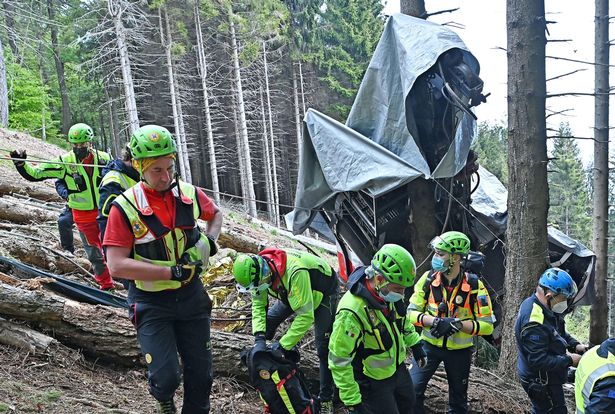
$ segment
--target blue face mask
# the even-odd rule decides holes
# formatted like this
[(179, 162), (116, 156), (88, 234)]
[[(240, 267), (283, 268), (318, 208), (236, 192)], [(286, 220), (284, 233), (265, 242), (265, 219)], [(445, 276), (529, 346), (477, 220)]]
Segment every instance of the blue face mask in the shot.
[(384, 300), (387, 302), (393, 303), (403, 299), (405, 295), (395, 292), (391, 291), (386, 294), (384, 294), (381, 292), (379, 292), (379, 296)]
[(431, 266), (434, 271), (439, 272), (445, 272), (449, 270), (449, 266), (446, 265), (444, 260), (442, 258), (435, 256), (433, 256), (431, 260)]

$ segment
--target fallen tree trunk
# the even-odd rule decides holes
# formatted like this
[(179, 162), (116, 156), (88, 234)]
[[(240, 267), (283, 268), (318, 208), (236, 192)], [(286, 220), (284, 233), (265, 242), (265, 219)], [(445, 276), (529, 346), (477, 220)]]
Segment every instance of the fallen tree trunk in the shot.
[(0, 180), (0, 195), (15, 194), (22, 194), (39, 200), (60, 202), (61, 200), (53, 188), (49, 187), (37, 186), (27, 184), (24, 180), (16, 181), (16, 182), (5, 180)]
[[(27, 321), (47, 332), (53, 332), (53, 336), (65, 344), (79, 348), (86, 354), (102, 359), (128, 366), (142, 363), (135, 329), (128, 319), (126, 311), (103, 306), (95, 306), (77, 302), (41, 290), (31, 291), (0, 282), (0, 314)], [(213, 365), (217, 375), (235, 377), (243, 381), (247, 381), (247, 371), (240, 364), (239, 354), (242, 349), (253, 344), (253, 336), (212, 330)], [(307, 376), (318, 379), (318, 367), (317, 358), (310, 352), (305, 352), (301, 355)]]
[(0, 220), (6, 220), (15, 223), (23, 223), (21, 224), (57, 220), (58, 213), (54, 211), (50, 211), (44, 208), (36, 207), (22, 203), (17, 202), (0, 197)]
[(42, 354), (48, 351), (52, 345), (56, 345), (59, 343), (55, 339), (27, 327), (13, 323), (2, 318), (0, 318), (0, 343), (18, 348), (23, 349), (34, 355), (38, 354)]
[(84, 258), (73, 256), (69, 260), (63, 257), (67, 252), (60, 252), (50, 247), (45, 246), (45, 240), (38, 241), (33, 238), (28, 238), (21, 234), (17, 234), (13, 235), (0, 229), (0, 254), (4, 251), (4, 255), (8, 256), (41, 269), (48, 270), (56, 274), (83, 273), (81, 267), (90, 270), (91, 266), (88, 260)]

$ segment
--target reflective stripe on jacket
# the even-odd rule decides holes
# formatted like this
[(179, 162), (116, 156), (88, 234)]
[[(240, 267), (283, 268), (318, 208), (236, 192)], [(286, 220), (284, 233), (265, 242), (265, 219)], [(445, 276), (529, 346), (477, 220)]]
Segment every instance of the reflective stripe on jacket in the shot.
[(393, 304), (387, 304), (389, 311), (388, 317), (380, 310), (370, 307), (366, 299), (355, 295), (349, 291), (344, 294), (339, 304), (329, 344), (329, 357), (328, 364), (339, 392), (340, 399), (347, 406), (358, 405), (362, 399), (359, 386), (355, 377), (355, 372), (371, 379), (378, 380), (389, 378), (394, 375), (398, 366), (405, 361), (407, 348), (417, 344), (421, 339), (409, 319), (401, 316), (396, 312)]
[[(18, 167), (18, 172), (26, 179), (30, 181), (39, 181), (50, 178), (54, 178), (64, 180), (69, 193), (68, 198), (68, 204), (71, 209), (87, 211), (97, 209), (99, 197), (99, 185), (102, 167), (110, 161), (110, 157), (107, 153), (92, 149), (93, 159), (91, 163), (98, 166), (92, 167), (92, 176), (88, 175), (84, 166), (80, 165), (75, 165), (43, 163), (35, 167), (26, 161), (23, 166)], [(70, 164), (79, 164), (73, 151), (69, 152), (53, 160), (57, 162), (62, 162)], [(75, 176), (81, 176), (86, 187), (80, 190), (75, 181)]]
[[(190, 261), (202, 260), (208, 256), (209, 243), (205, 235), (200, 232), (197, 223), (200, 211), (195, 187), (179, 180), (179, 187), (181, 191), (181, 198), (175, 186), (172, 191), (175, 198), (175, 228), (171, 229), (164, 227), (156, 217), (148, 202), (142, 183), (134, 186), (126, 191), (113, 202), (125, 216), (130, 224), (135, 238), (131, 254), (133, 259), (168, 267), (175, 266), (184, 253), (188, 253)], [(135, 280), (136, 287), (142, 290), (152, 292), (177, 289), (192, 280), (181, 282), (170, 280)]]
[(113, 202), (118, 194), (108, 193), (103, 200), (102, 194), (104, 191), (110, 184), (115, 183), (119, 185), (124, 191), (138, 183), (126, 174), (116, 170), (109, 171), (103, 176), (99, 186), (101, 196), (99, 205), (100, 215), (104, 217), (108, 217), (112, 202)]
[(600, 346), (595, 346), (584, 354), (581, 359), (575, 374), (575, 390), (576, 414), (584, 414), (586, 406), (589, 404), (592, 392), (597, 381), (609, 377), (615, 377), (615, 355), (609, 352), (606, 358), (601, 357), (597, 352)]
[[(493, 312), (489, 293), (480, 279), (476, 279), (476, 288), (472, 289), (471, 285), (468, 281), (468, 274), (464, 274), (458, 285), (449, 293), (442, 285), (440, 272), (435, 274), (430, 285), (426, 286), (430, 276), (430, 271), (424, 273), (416, 283), (408, 307), (408, 317), (414, 325), (421, 326), (420, 322), (422, 315), (426, 314), (436, 317), (454, 317), (463, 320), (472, 320), (476, 322), (475, 335), (490, 335), (493, 331), (493, 325), (495, 318)], [(435, 346), (451, 350), (467, 348), (473, 346), (473, 335), (460, 331), (446, 338), (436, 338), (431, 334), (429, 329), (423, 329), (421, 336), (427, 342)], [(440, 296), (448, 305), (447, 313), (443, 315), (438, 315), (438, 304), (434, 297), (434, 289), (440, 290)]]
[(280, 345), (285, 349), (290, 349), (298, 343), (309, 330), (314, 321), (314, 311), (320, 304), (324, 296), (337, 291), (337, 280), (335, 272), (325, 260), (307, 252), (291, 249), (284, 249), (286, 256), (286, 266), (280, 280), (275, 288), (271, 288), (267, 291), (252, 293), (252, 329), (253, 333), (266, 331), (266, 315), (269, 295), (279, 299), (294, 311), (295, 317), (288, 330), (280, 339)]

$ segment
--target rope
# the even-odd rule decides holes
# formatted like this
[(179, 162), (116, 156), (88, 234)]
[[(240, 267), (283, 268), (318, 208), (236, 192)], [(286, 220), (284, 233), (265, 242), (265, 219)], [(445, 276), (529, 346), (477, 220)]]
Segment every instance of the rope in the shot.
[(89, 167), (104, 167), (104, 165), (91, 164), (77, 163), (70, 163), (66, 162), (49, 160), (34, 158), (26, 158), (28, 159), (8, 157), (4, 156), (0, 156), (0, 160), (21, 161), (25, 162), (28, 161), (33, 161), (39, 163), (57, 164), (62, 165), (80, 166)]
[(462, 203), (440, 183), (434, 179), (432, 180), (445, 191), (449, 196), (451, 198), (471, 216), (479, 223), (483, 226), (493, 235), (495, 239), (502, 243), (503, 246), (506, 247), (506, 244), (484, 223), (475, 215)]

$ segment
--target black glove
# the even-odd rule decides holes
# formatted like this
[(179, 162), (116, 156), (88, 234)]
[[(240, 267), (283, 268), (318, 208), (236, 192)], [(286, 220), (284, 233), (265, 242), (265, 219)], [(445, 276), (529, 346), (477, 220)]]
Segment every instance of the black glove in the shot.
[(286, 357), (286, 350), (281, 346), (279, 342), (275, 342), (270, 345), (270, 349), (274, 357), (280, 359), (285, 359)]
[(426, 365), (427, 361), (427, 356), (424, 350), (423, 349), (423, 344), (421, 340), (420, 342), (416, 344), (411, 348), (413, 356), (418, 366), (422, 368)]
[(461, 329), (462, 325), (461, 321), (456, 318), (435, 318), (430, 332), (435, 338), (446, 337), (450, 336), (457, 332)]
[(210, 257), (215, 255), (218, 251), (218, 247), (216, 242), (213, 236), (206, 234), (206, 236), (209, 242), (209, 253)]
[(82, 175), (76, 173), (74, 174), (73, 175), (73, 179), (77, 188), (80, 192), (83, 191), (87, 190), (87, 186), (84, 179)]
[(358, 404), (360, 405), (350, 406), (348, 406), (346, 407), (347, 411), (348, 414), (362, 414), (366, 412), (362, 407), (363, 407), (362, 404)]
[(265, 345), (266, 343), (266, 338), (264, 333), (262, 332), (258, 332), (254, 334), (254, 341), (255, 345), (259, 345), (260, 344)]
[[(13, 162), (16, 167), (20, 167), (24, 165), (24, 161), (27, 157), (27, 155), (26, 150), (20, 150), (22, 151), (16, 150), (12, 150), (9, 154), (12, 159), (13, 157)], [(17, 159), (21, 159), (22, 160), (17, 160)]]
[(171, 267), (171, 280), (182, 282), (190, 280), (195, 276), (199, 276), (202, 271), (202, 261), (197, 261), (191, 262), (185, 253), (180, 260), (177, 265)]

